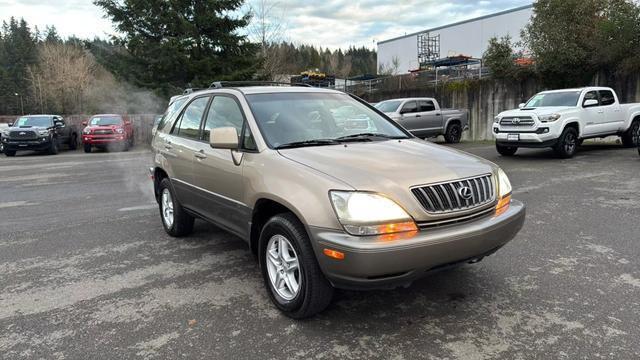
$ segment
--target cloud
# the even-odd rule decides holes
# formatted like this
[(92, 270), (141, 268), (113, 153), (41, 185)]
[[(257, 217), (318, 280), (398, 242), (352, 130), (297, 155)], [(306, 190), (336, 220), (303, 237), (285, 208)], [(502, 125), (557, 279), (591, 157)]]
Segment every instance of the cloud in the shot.
[[(267, 3), (276, 3), (286, 28), (284, 39), (288, 41), (332, 48), (355, 46), (364, 46), (375, 48), (376, 42), (421, 30), (529, 4), (532, 0), (456, 0), (444, 2), (440, 0), (363, 0), (359, 1), (341, 0), (306, 1), (298, 0), (274, 0)], [(115, 32), (109, 20), (103, 18), (103, 12), (89, 0), (49, 0), (45, 2), (38, 0), (0, 0), (0, 14), (6, 16), (24, 17), (29, 23), (43, 29), (45, 25), (55, 25), (62, 36), (76, 35), (83, 38), (104, 37)], [(260, 0), (249, 0), (246, 7), (255, 6)]]

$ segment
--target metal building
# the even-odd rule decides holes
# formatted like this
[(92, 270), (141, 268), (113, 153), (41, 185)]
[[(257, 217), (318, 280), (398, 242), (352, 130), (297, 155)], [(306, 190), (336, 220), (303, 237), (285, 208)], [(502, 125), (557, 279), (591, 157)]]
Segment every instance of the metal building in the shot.
[(481, 58), (487, 47), (489, 39), (493, 37), (511, 36), (513, 42), (519, 42), (521, 31), (529, 21), (532, 15), (532, 5), (528, 5), (448, 25), (438, 27), (384, 41), (378, 42), (378, 70), (382, 64), (385, 67), (393, 67), (394, 58), (397, 58), (399, 64), (398, 73), (403, 74), (420, 68), (420, 64), (428, 60), (433, 61), (451, 56), (463, 55), (473, 58)]

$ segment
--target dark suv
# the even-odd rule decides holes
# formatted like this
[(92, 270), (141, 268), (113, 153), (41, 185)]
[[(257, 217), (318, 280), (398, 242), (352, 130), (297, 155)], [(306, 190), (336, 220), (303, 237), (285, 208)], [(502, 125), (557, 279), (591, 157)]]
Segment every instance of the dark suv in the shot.
[(78, 134), (76, 128), (70, 125), (67, 125), (62, 117), (58, 115), (29, 115), (18, 118), (15, 123), (9, 125), (9, 127), (3, 130), (2, 141), (5, 155), (10, 157), (15, 156), (16, 152), (24, 150), (46, 151), (51, 154), (57, 154), (61, 145), (68, 145), (70, 150), (76, 150), (78, 142)]

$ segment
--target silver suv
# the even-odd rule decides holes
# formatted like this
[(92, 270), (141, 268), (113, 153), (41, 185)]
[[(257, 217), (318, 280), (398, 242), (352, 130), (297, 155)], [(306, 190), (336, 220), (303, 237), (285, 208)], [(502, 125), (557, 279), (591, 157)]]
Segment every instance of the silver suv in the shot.
[(523, 225), (526, 211), (522, 203), (511, 199), (511, 185), (505, 173), (495, 164), (468, 154), (414, 138), (408, 131), (362, 100), (339, 91), (291, 86), (248, 86), (241, 84), (216, 83), (212, 88), (173, 99), (153, 138), (154, 164), (151, 171), (163, 226), (169, 235), (179, 237), (191, 233), (195, 217), (211, 222), (245, 240), (258, 258), (268, 293), (274, 304), (287, 315), (294, 318), (304, 318), (322, 311), (331, 301), (334, 287), (352, 289), (374, 289), (404, 286), (432, 271), (460, 264), (476, 262), (495, 252), (513, 238)]

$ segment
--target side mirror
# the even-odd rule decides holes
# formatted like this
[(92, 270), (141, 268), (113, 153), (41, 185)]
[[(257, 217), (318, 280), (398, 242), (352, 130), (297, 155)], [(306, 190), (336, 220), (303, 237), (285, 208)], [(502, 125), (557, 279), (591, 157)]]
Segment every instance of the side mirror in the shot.
[(81, 125), (82, 123), (82, 126), (87, 126), (88, 124), (88, 122), (86, 121), (82, 121)]
[(8, 123), (9, 128), (10, 127), (13, 127), (13, 124), (15, 123), (12, 122)]
[(523, 109), (526, 105), (525, 103), (520, 103), (518, 106), (519, 109)]
[(594, 99), (588, 99), (583, 102), (583, 107), (585, 108), (592, 107), (600, 105), (599, 104), (598, 100)]
[(60, 122), (54, 122), (54, 127), (59, 128), (63, 128), (65, 126), (64, 123)]
[(223, 149), (230, 149), (234, 150), (239, 148), (239, 141), (237, 129), (234, 127), (222, 127), (220, 128), (215, 128), (210, 131), (210, 137), (209, 141), (212, 148)]

